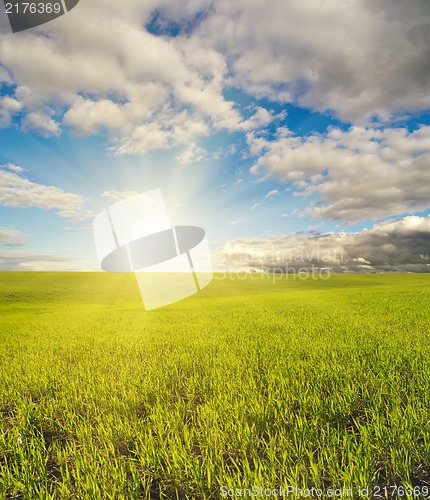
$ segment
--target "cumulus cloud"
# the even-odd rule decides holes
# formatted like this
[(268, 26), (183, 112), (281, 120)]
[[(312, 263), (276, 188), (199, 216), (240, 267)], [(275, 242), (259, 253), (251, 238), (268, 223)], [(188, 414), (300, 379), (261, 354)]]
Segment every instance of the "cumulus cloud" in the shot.
[(20, 102), (14, 98), (9, 96), (0, 97), (0, 128), (5, 128), (10, 126), (13, 116), (17, 114), (21, 110), (22, 106)]
[(250, 170), (255, 173), (262, 171), (280, 181), (294, 183), (296, 190), (294, 195), (307, 197), (312, 196), (319, 198), (319, 203), (310, 207), (304, 212), (316, 218), (327, 218), (333, 220), (355, 221), (396, 215), (425, 209), (429, 206), (430, 192), (430, 170), (427, 168), (430, 160), (430, 126), (422, 126), (412, 132), (402, 128), (368, 128), (355, 126), (345, 131), (335, 127), (325, 134), (314, 134), (302, 137), (295, 136), (285, 128), (279, 130), (276, 139), (272, 141), (252, 135), (247, 136), (250, 150), (255, 150), (255, 140), (261, 155)]
[(146, 118), (151, 118), (154, 112), (159, 109), (167, 97), (166, 89), (151, 82), (143, 82), (140, 86), (134, 85), (127, 90), (128, 101), (124, 103), (117, 103), (110, 99), (102, 98), (95, 100), (78, 96), (65, 114), (63, 120), (64, 124), (70, 126), (77, 132), (83, 134), (94, 134), (102, 131), (117, 132), (122, 130), (126, 131), (131, 126)]
[(332, 2), (321, 2), (317, 0), (290, 0), (286, 2), (270, 0), (265, 3), (246, 0), (231, 1), (219, 0), (214, 12), (200, 28), (200, 33), (217, 43), (230, 62), (234, 83), (257, 97), (267, 97), (275, 101), (292, 102), (320, 111), (332, 110), (340, 118), (349, 121), (359, 121), (374, 115), (383, 117), (397, 112), (428, 109), (430, 103), (429, 93), (430, 71), (427, 61), (430, 57), (428, 34), (430, 30), (430, 3), (426, 0), (413, 0), (407, 3), (399, 0)]
[(22, 121), (23, 130), (36, 132), (40, 135), (44, 137), (54, 137), (60, 135), (60, 127), (59, 123), (55, 122), (48, 114), (44, 113), (34, 112), (36, 113), (28, 113)]
[[(172, 0), (128, 1), (126, 6), (112, 0), (96, 0), (82, 3), (67, 16), (17, 36), (5, 32), (0, 39), (0, 79), (14, 86), (14, 95), (3, 97), (0, 102), (0, 126), (9, 126), (14, 116), (22, 117), (21, 126), (45, 135), (58, 135), (64, 125), (84, 134), (107, 133), (117, 154), (138, 154), (156, 148), (166, 148), (197, 141), (199, 137), (220, 129), (245, 132), (265, 127), (277, 117), (263, 107), (255, 107), (251, 116), (246, 117), (234, 100), (226, 98), (226, 90), (234, 86), (258, 98), (265, 97), (275, 102), (292, 102), (311, 109), (333, 113), (343, 120), (360, 123), (375, 115), (384, 120), (397, 113), (429, 109), (430, 5), (427, 0), (382, 0), (378, 2), (356, 0), (340, 3), (311, 0), (268, 1), (186, 0), (179, 5)], [(177, 123), (171, 123), (172, 116), (179, 116)]]
[(97, 0), (92, 4), (82, 4), (67, 16), (67, 23), (60, 19), (16, 37), (5, 34), (0, 41), (0, 59), (15, 83), (15, 95), (4, 102), (2, 122), (7, 125), (19, 107), (23, 115), (21, 125), (26, 129), (36, 130), (45, 135), (59, 135), (61, 122), (81, 134), (108, 133), (113, 143), (112, 150), (118, 154), (140, 154), (151, 149), (168, 148), (188, 142), (206, 134), (209, 129), (248, 130), (268, 124), (273, 119), (272, 114), (263, 108), (256, 107), (251, 117), (245, 118), (224, 95), (228, 70), (227, 60), (214, 46), (189, 32), (174, 36), (154, 34), (144, 28), (157, 17), (158, 23), (182, 23), (184, 27), (203, 10), (211, 11), (209, 2), (184, 2), (180, 16), (175, 2), (161, 0), (144, 3), (132, 0), (125, 5)]
[(206, 159), (208, 155), (207, 151), (203, 148), (193, 143), (180, 154), (176, 156), (176, 160), (181, 164), (185, 164), (194, 163), (202, 161)]
[(156, 120), (137, 126), (131, 131), (129, 135), (121, 135), (115, 140), (116, 144), (111, 148), (111, 152), (117, 155), (129, 154), (142, 154), (153, 149), (169, 149), (173, 147), (188, 143), (197, 137), (207, 135), (209, 131), (208, 126), (205, 121), (195, 116), (190, 115), (189, 111), (183, 111), (179, 113), (174, 113), (167, 109), (166, 113), (159, 115)]
[(214, 253), (214, 258), (222, 269), (251, 269), (286, 272), (295, 271), (301, 268), (318, 270), (325, 269), (336, 272), (430, 272), (429, 250), (430, 246), (430, 217), (409, 216), (404, 218), (376, 224), (371, 228), (352, 233), (306, 234), (281, 235), (270, 238), (241, 238), (226, 243)]
[(40, 184), (31, 181), (22, 175), (21, 167), (14, 165), (10, 165), (0, 168), (0, 206), (13, 207), (32, 207), (48, 209), (57, 209), (60, 217), (77, 218), (82, 214), (81, 208), (84, 203), (84, 199), (79, 195), (65, 191), (57, 187)]

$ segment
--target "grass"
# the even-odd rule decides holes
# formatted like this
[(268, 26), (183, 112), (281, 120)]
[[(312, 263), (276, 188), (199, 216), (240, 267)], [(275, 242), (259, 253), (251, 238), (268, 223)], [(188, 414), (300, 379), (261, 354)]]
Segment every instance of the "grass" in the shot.
[[(0, 273), (0, 499), (67, 499), (214, 498), (241, 493), (240, 488), (277, 488), (289, 485), (299, 488), (370, 488), (390, 498), (388, 487), (415, 488), (422, 499), (430, 482), (430, 275), (332, 275), (329, 280), (286, 278), (273, 282), (267, 277), (216, 279), (206, 289), (191, 298), (154, 311), (144, 312), (134, 275), (93, 273)], [(346, 492), (336, 498), (352, 498)]]

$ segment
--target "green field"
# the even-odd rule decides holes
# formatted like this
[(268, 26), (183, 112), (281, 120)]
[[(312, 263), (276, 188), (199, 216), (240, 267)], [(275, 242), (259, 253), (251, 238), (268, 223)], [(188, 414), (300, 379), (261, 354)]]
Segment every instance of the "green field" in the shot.
[[(94, 273), (0, 273), (0, 498), (35, 499), (221, 498), (224, 494), (237, 495), (245, 488), (276, 488), (290, 486), (302, 488), (361, 488), (372, 486), (388, 499), (391, 491), (382, 487), (415, 487), (415, 498), (424, 498), (430, 479), (430, 275), (332, 275), (328, 280), (287, 278), (272, 283), (268, 276), (258, 279), (215, 279), (205, 290), (189, 299), (146, 313), (133, 275)], [(347, 491), (336, 498), (352, 498)], [(300, 498), (299, 491), (288, 498)]]

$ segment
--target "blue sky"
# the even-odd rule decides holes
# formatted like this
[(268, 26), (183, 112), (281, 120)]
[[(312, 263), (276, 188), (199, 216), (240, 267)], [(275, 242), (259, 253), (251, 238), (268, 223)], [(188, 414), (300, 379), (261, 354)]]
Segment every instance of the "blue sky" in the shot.
[(216, 260), (238, 268), (238, 262), (269, 268), (289, 260), (304, 261), (304, 249), (318, 248), (327, 257), (316, 264), (340, 271), (428, 271), (430, 234), (430, 72), (428, 68), (430, 9), (428, 2), (416, 0), (406, 3), (385, 0), (374, 5), (355, 0), (344, 6), (314, 0), (258, 3), (199, 0), (178, 3), (169, 0), (109, 2), (82, 0), (70, 13), (38, 28), (12, 34), (4, 12), (0, 19), (0, 269), (29, 270), (99, 270), (91, 229), (94, 216), (115, 201), (137, 192), (161, 188), (174, 224), (196, 224), (206, 229)]

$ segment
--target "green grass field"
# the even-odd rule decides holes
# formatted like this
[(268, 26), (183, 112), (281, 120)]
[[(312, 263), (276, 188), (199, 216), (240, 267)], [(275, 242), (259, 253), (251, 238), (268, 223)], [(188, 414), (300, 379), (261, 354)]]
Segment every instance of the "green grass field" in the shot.
[[(215, 279), (204, 291), (188, 299), (155, 311), (144, 312), (134, 275), (94, 273), (0, 273), (0, 498), (35, 499), (222, 498), (223, 494), (237, 497), (243, 488), (276, 488), (290, 486), (301, 488), (365, 488), (388, 499), (391, 491), (382, 487), (403, 487), (416, 498), (424, 498), (430, 479), (430, 275), (333, 275), (327, 280), (285, 278), (274, 283), (266, 276), (258, 279)], [(353, 498), (346, 492), (336, 498)], [(298, 492), (288, 498), (301, 498)]]

